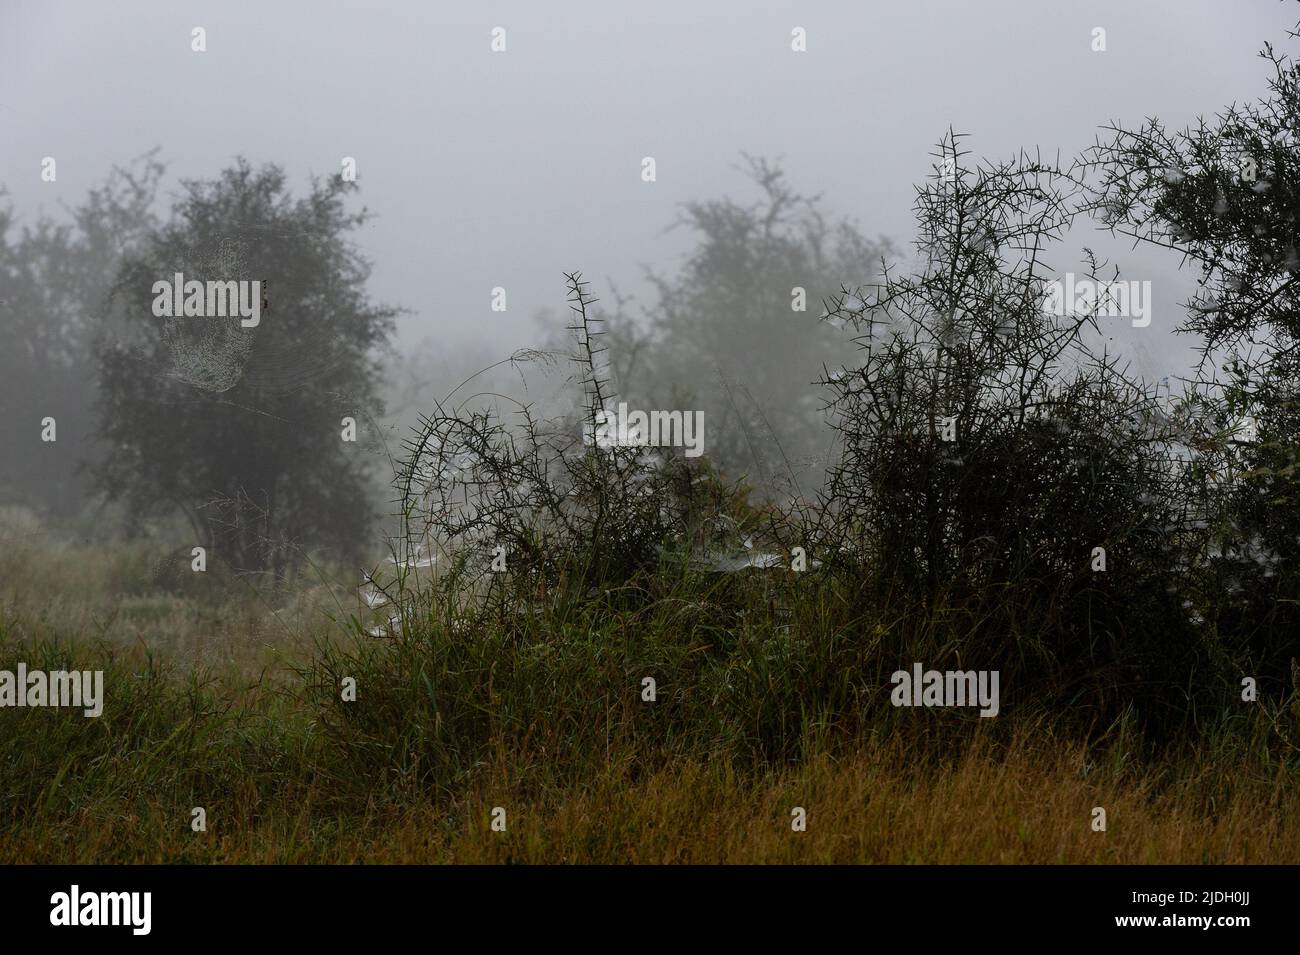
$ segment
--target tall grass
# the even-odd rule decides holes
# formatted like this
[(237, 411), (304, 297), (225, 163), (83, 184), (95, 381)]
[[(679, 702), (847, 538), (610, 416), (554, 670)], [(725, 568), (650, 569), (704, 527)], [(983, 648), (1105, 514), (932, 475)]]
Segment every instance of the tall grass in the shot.
[[(312, 650), (285, 654), (280, 671), (174, 665), (122, 634), (93, 639), (8, 610), (0, 622), (0, 668), (104, 668), (107, 702), (100, 719), (56, 709), (5, 710), (0, 716), (0, 855), (5, 861), (816, 861), (917, 862), (1300, 861), (1300, 763), (1274, 727), (1287, 715), (1261, 705), (1177, 742), (1155, 745), (1125, 721), (1084, 732), (1037, 702), (1008, 695), (996, 721), (953, 710), (896, 710), (888, 704), (888, 674), (900, 657), (938, 649), (905, 644), (906, 620), (850, 618), (833, 586), (789, 587), (771, 574), (725, 575), (665, 567), (619, 592), (554, 603), (538, 616), (425, 619), (386, 641), (320, 627)], [(507, 809), (506, 833), (487, 828), (493, 806)], [(1090, 830), (1092, 807), (1108, 809), (1108, 832)], [(789, 829), (793, 806), (808, 810), (808, 832)], [(209, 831), (191, 832), (191, 809), (206, 808)], [(357, 701), (341, 699), (343, 677), (357, 680)], [(656, 701), (641, 699), (645, 676), (656, 679)]]

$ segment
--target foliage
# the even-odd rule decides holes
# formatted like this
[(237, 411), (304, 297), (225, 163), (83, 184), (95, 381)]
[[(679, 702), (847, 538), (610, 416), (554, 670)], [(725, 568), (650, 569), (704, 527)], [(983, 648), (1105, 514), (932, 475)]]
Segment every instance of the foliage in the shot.
[[(342, 417), (351, 416), (363, 430), (367, 415), (377, 408), (378, 350), (388, 342), (395, 310), (371, 304), (364, 290), (369, 267), (348, 242), (348, 233), (366, 221), (366, 214), (346, 211), (343, 200), (355, 186), (338, 178), (314, 183), (308, 196), (291, 198), (283, 172), (272, 165), (256, 171), (242, 160), (212, 181), (189, 181), (169, 220), (122, 269), (115, 291), (122, 334), (104, 339), (99, 352), (101, 380), (101, 433), (111, 452), (94, 473), (105, 492), (128, 503), (132, 525), (163, 509), (180, 509), (189, 516), (200, 542), (214, 550), (213, 557), (241, 570), (273, 570), (277, 575), (300, 562), (303, 549), (317, 547), (345, 556), (354, 555), (371, 526), (362, 444), (341, 441)], [(153, 283), (179, 272), (188, 280), (260, 281), (268, 308), (257, 327), (243, 328), (238, 319), (156, 318), (152, 314)]]

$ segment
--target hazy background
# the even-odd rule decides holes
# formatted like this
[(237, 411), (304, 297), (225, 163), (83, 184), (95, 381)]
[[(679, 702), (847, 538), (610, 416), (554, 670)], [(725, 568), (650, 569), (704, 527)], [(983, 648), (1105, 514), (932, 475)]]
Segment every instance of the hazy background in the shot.
[[(1253, 53), (1294, 23), (1293, 5), (1259, 0), (1132, 0), (861, 3), (854, 2), (456, 3), (0, 2), (0, 175), (21, 225), (83, 197), (110, 169), (158, 145), (169, 179), (215, 176), (236, 155), (284, 164), (296, 190), (311, 176), (337, 175), (342, 156), (356, 157), (362, 201), (378, 215), (357, 238), (375, 265), (371, 287), (374, 299), (412, 309), (399, 320), (399, 344), (486, 342), (502, 355), (537, 338), (536, 312), (563, 305), (562, 269), (583, 269), (603, 296), (610, 281), (644, 299), (643, 265), (669, 272), (694, 240), (682, 230), (668, 231), (682, 201), (754, 193), (735, 166), (741, 150), (782, 161), (794, 188), (823, 195), (826, 210), (906, 248), (912, 236), (912, 185), (928, 173), (930, 148), (947, 126), (968, 134), (975, 154), (1002, 157), (1023, 146), (1069, 156), (1092, 141), (1097, 124), (1156, 115), (1177, 126), (1232, 101), (1253, 99), (1265, 90), (1266, 68)], [(1118, 246), (1126, 277), (1154, 280), (1156, 320), (1144, 331), (1118, 327), (1116, 336), (1148, 375), (1184, 367), (1187, 343), (1169, 338), (1191, 278), (1171, 258)], [(58, 182), (40, 182), (40, 159), (57, 158)], [(508, 312), (489, 310), (492, 287), (508, 289)], [(206, 28), (208, 52), (190, 52), (190, 29)], [(490, 52), (490, 29), (507, 29), (507, 53)], [(791, 52), (790, 30), (808, 30), (808, 52)], [(640, 160), (657, 159), (658, 182), (641, 182)], [(1091, 52), (1091, 29), (1107, 29), (1108, 52)], [(1100, 235), (1080, 237), (1110, 252)]]

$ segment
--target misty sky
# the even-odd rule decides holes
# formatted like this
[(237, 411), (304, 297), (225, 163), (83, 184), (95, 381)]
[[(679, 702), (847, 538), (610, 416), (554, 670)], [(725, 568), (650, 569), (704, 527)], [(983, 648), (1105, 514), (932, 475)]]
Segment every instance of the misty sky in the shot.
[[(0, 179), (25, 223), (79, 201), (110, 169), (158, 145), (170, 179), (213, 176), (236, 155), (284, 164), (297, 193), (310, 175), (336, 175), (342, 156), (356, 157), (362, 202), (378, 215), (357, 239), (374, 265), (374, 299), (412, 309), (399, 323), (402, 342), (488, 340), (504, 354), (535, 339), (537, 311), (563, 308), (562, 270), (580, 269), (606, 297), (609, 279), (643, 298), (642, 266), (669, 272), (689, 248), (689, 234), (666, 231), (684, 200), (752, 196), (736, 165), (741, 151), (781, 159), (794, 187), (822, 195), (829, 213), (854, 218), (864, 233), (911, 242), (913, 185), (927, 174), (933, 143), (951, 124), (977, 154), (1003, 158), (1023, 146), (1068, 156), (1092, 142), (1098, 124), (1156, 115), (1176, 126), (1266, 93), (1267, 66), (1254, 55), (1267, 39), (1284, 49), (1298, 7), (1269, 0), (1029, 0), (897, 2), (537, 2), (501, 3), (33, 2), (0, 0)], [(1120, 323), (1116, 335), (1145, 373), (1180, 369), (1184, 346), (1168, 337), (1190, 286), (1172, 259), (1085, 237), (1100, 250), (1117, 249), (1125, 278), (1153, 280), (1156, 320), (1144, 331)], [(508, 289), (508, 313), (489, 310), (492, 286)], [(58, 182), (39, 181), (43, 156), (58, 159)], [(640, 181), (641, 157), (656, 157), (658, 182)], [(490, 30), (507, 29), (507, 52), (490, 52)], [(808, 52), (791, 52), (790, 31), (807, 29)], [(207, 53), (189, 49), (194, 26), (207, 29)], [(1108, 51), (1091, 52), (1091, 30), (1106, 28)], [(1065, 271), (1078, 263), (1060, 255), (1051, 265)]]

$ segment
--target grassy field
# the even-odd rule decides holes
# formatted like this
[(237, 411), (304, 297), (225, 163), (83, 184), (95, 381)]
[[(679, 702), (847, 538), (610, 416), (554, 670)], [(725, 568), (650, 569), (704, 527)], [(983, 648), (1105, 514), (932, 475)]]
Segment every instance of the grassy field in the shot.
[[(1264, 705), (1153, 741), (1121, 719), (1103, 727), (1010, 696), (998, 719), (982, 720), (969, 711), (895, 709), (888, 704), (888, 674), (898, 658), (891, 621), (843, 617), (828, 594), (811, 588), (805, 601), (782, 593), (779, 612), (768, 576), (656, 576), (631, 606), (608, 594), (563, 603), (523, 620), (477, 616), (436, 603), (392, 640), (359, 636), (366, 619), (349, 582), (324, 579), (272, 597), (231, 579), (209, 581), (213, 592), (163, 592), (146, 542), (110, 550), (11, 536), (0, 560), (0, 668), (104, 669), (106, 700), (101, 718), (53, 708), (0, 710), (0, 862), (678, 862), (1047, 863), (1300, 862), (1300, 763), (1284, 736), (1290, 715)], [(792, 808), (806, 810), (807, 831), (792, 831)], [(641, 699), (645, 675), (658, 682), (655, 702)], [(206, 832), (190, 828), (195, 806), (206, 809)], [(490, 829), (493, 807), (505, 809), (505, 832)], [(1106, 832), (1093, 831), (1093, 807), (1106, 809)], [(343, 701), (340, 685), (355, 678), (356, 701)]]

